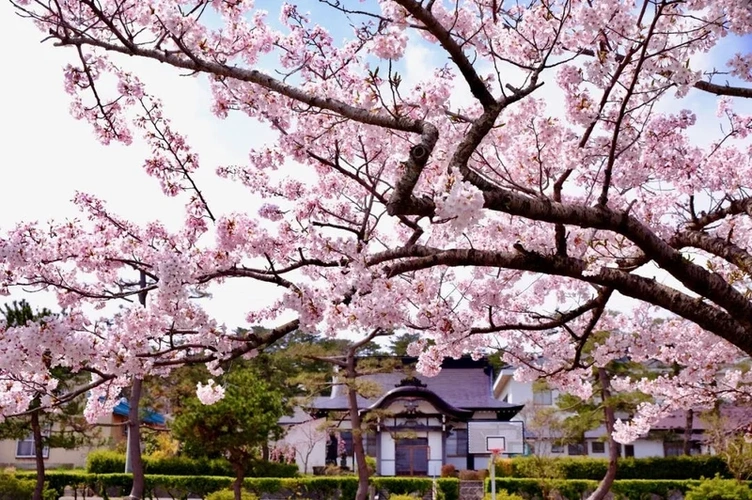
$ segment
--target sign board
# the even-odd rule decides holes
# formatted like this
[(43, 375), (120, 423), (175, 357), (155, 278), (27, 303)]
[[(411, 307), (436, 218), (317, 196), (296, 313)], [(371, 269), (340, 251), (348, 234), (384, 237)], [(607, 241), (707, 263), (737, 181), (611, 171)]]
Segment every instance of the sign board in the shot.
[(468, 452), (471, 454), (490, 454), (488, 438), (491, 438), (490, 446), (495, 449), (500, 442), (499, 438), (503, 438), (503, 446), (505, 454), (524, 454), (524, 426), (523, 422), (517, 421), (506, 422), (488, 421), (471, 421), (467, 423), (468, 433)]

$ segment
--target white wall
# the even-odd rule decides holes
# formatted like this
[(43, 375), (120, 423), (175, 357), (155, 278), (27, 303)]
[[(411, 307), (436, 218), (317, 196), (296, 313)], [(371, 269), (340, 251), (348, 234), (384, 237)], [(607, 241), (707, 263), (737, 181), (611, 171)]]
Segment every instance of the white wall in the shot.
[(387, 432), (382, 432), (380, 438), (381, 438), (380, 447), (379, 474), (383, 476), (394, 476), (396, 472), (395, 461), (395, 444), (391, 435)]
[(429, 459), (428, 466), (428, 475), (433, 476), (440, 477), (441, 473), (443, 450), (443, 446), (442, 433), (437, 431), (428, 432)]
[(662, 441), (639, 439), (633, 443), (635, 454), (635, 458), (656, 457), (660, 457), (664, 456), (664, 446)]
[[(311, 473), (314, 466), (325, 466), (327, 433), (321, 429), (326, 419), (320, 418), (294, 425), (289, 428), (284, 438), (279, 443), (293, 446), (296, 450), (296, 462), (301, 472), (307, 473)], [(305, 457), (308, 453), (307, 466)]]

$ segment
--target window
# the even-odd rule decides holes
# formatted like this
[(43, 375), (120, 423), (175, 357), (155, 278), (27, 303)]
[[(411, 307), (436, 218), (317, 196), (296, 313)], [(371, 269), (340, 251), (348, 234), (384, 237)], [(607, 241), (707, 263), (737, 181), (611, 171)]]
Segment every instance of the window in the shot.
[(664, 442), (664, 456), (668, 457), (673, 456), (679, 456), (683, 455), (683, 442), (672, 441), (674, 442)]
[(572, 443), (568, 445), (568, 455), (587, 455), (587, 449), (584, 443)]
[(541, 390), (539, 391), (535, 391), (534, 394), (533, 403), (537, 405), (552, 405), (553, 403), (552, 390)]
[(561, 445), (556, 444), (552, 444), (551, 447), (551, 453), (555, 453), (560, 454), (564, 452), (564, 447)]
[[(16, 456), (18, 458), (33, 458), (35, 455), (35, 444), (34, 440), (33, 435), (28, 435), (25, 439), (17, 441)], [(44, 445), (43, 452), (43, 458), (49, 458), (49, 447)]]
[(455, 429), (447, 436), (446, 443), (447, 448), (446, 453), (447, 456), (466, 456), (468, 448), (468, 433), (467, 429)]
[(601, 453), (605, 453), (605, 443), (602, 441), (595, 441), (591, 442), (591, 452), (600, 454)]
[(345, 455), (349, 456), (353, 456), (353, 437), (351, 431), (341, 431), (340, 434), (341, 438), (344, 442), (345, 446)]
[(365, 454), (369, 456), (375, 457), (377, 453), (377, 435), (371, 432), (365, 434), (363, 441), (364, 443)]
[(625, 445), (624, 447), (625, 457), (633, 457), (635, 456), (634, 451), (634, 445)]

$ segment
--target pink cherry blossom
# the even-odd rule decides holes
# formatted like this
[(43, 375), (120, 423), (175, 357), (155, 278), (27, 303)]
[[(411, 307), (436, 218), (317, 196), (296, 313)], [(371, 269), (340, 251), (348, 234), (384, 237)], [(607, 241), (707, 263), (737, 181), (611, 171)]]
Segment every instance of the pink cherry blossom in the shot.
[[(421, 334), (410, 348), (424, 374), (436, 375), (444, 358), (499, 349), (523, 381), (545, 377), (552, 386), (586, 399), (593, 394), (592, 371), (620, 359), (682, 367), (655, 377), (613, 379), (613, 391), (642, 391), (652, 399), (614, 430), (620, 442), (632, 441), (660, 417), (676, 409), (750, 398), (752, 375), (736, 364), (752, 353), (751, 248), (752, 236), (752, 119), (743, 101), (752, 98), (749, 49), (728, 49), (727, 40), (752, 34), (752, 17), (747, 0), (565, 2), (554, 0), (526, 6), (502, 2), (389, 0), (361, 4), (357, 15), (334, 1), (305, 12), (302, 3), (281, 3), (276, 24), (252, 2), (211, 2), (202, 10), (185, 1), (93, 2), (72, 0), (55, 4), (16, 2), (16, 8), (68, 54), (60, 92), (70, 95), (71, 115), (90, 124), (96, 139), (105, 144), (141, 141), (150, 148), (142, 167), (167, 196), (185, 206), (182, 226), (171, 229), (156, 214), (148, 224), (128, 221), (91, 192), (75, 195), (80, 218), (46, 223), (23, 221), (0, 234), (0, 295), (17, 288), (53, 291), (65, 314), (45, 324), (0, 329), (0, 416), (24, 411), (34, 396), (55, 389), (51, 365), (93, 372), (88, 419), (111, 409), (129, 377), (164, 376), (181, 363), (204, 363), (219, 377), (223, 360), (251, 356), (295, 328), (331, 336), (405, 330)], [(161, 101), (121, 57), (155, 62), (193, 76), (210, 89), (205, 107), (218, 120), (233, 116), (272, 130), (276, 138), (248, 150), (247, 162), (212, 167), (218, 176), (246, 188), (253, 209), (222, 212), (212, 201), (226, 195), (203, 186), (202, 152), (166, 114)], [(226, 326), (205, 307), (212, 292), (232, 279), (248, 281), (270, 304), (257, 307), (237, 298), (249, 324)], [(205, 403), (221, 397), (222, 388), (210, 381), (196, 390)], [(234, 326), (269, 326), (267, 336), (239, 335)], [(102, 168), (128, 169), (116, 159)]]
[(209, 379), (205, 385), (198, 381), (196, 393), (200, 402), (205, 405), (211, 405), (222, 399), (225, 394), (225, 388), (219, 385), (214, 385), (215, 383), (213, 379)]

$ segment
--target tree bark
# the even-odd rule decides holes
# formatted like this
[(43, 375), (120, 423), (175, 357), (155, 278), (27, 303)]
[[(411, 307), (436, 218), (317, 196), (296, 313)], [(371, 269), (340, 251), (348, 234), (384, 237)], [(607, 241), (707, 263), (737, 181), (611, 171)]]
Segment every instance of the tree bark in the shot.
[(357, 397), (357, 391), (353, 384), (357, 375), (355, 361), (355, 349), (351, 349), (348, 353), (347, 358), (346, 378), (348, 382), (348, 398), (350, 418), (352, 430), (352, 436), (354, 460), (354, 465), (357, 471), (358, 481), (358, 487), (355, 500), (368, 500), (369, 474), (365, 458), (365, 452), (362, 439), (363, 435), (360, 415), (358, 410)]
[(242, 487), (244, 479), (245, 470), (242, 461), (232, 464), (235, 470), (236, 476), (235, 480), (233, 484), (233, 488), (234, 496), (235, 500), (241, 500), (242, 494)]
[(685, 415), (685, 426), (683, 440), (683, 454), (688, 456), (691, 455), (691, 442), (693, 427), (693, 420), (694, 414), (692, 409), (687, 409)]
[(35, 489), (33, 495), (33, 500), (43, 500), (43, 496), (45, 477), (45, 467), (43, 451), (44, 450), (43, 439), (39, 417), (41, 411), (37, 410), (32, 412), (30, 418), (34, 444), (34, 450), (36, 466), (37, 478)]
[(603, 500), (609, 492), (616, 476), (618, 466), (619, 448), (613, 437), (615, 418), (614, 410), (610, 402), (611, 393), (610, 388), (610, 380), (605, 368), (598, 368), (598, 376), (601, 387), (601, 391), (603, 402), (606, 428), (608, 438), (609, 462), (606, 474), (599, 484), (596, 490), (589, 496), (587, 500)]
[(131, 394), (129, 400), (128, 432), (128, 443), (129, 455), (133, 478), (133, 483), (129, 498), (132, 500), (142, 500), (144, 496), (145, 486), (144, 468), (141, 454), (140, 441), (140, 430), (139, 407), (142, 391), (142, 380), (139, 378), (134, 378), (131, 389)]

